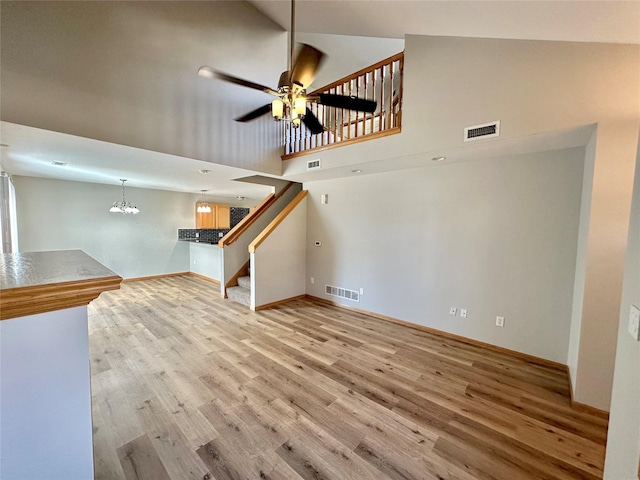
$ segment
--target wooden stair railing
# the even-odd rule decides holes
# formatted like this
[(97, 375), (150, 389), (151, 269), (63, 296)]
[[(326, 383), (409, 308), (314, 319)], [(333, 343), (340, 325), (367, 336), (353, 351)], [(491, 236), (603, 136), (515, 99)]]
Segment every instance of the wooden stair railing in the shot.
[(330, 107), (314, 103), (309, 104), (309, 108), (325, 127), (324, 132), (314, 135), (309, 132), (303, 124), (296, 128), (290, 121), (284, 124), (284, 140), (285, 152), (281, 159), (285, 160), (313, 152), (401, 132), (403, 81), (404, 51), (310, 93), (309, 96), (325, 93), (361, 97), (375, 100), (378, 104), (376, 111), (371, 114)]
[(307, 190), (303, 190), (293, 199), (251, 243), (248, 248), (250, 253), (254, 253), (255, 251), (278, 226), (295, 208), (306, 196), (308, 192)]
[(269, 194), (261, 203), (257, 205), (254, 211), (245, 217), (233, 228), (218, 242), (218, 246), (221, 248), (234, 243), (263, 213), (289, 189), (294, 183), (291, 182), (276, 194)]

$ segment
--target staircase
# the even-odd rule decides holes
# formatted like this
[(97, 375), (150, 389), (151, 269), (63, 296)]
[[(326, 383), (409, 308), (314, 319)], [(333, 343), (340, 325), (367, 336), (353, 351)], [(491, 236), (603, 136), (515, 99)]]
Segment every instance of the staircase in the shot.
[(250, 308), (251, 300), (251, 276), (242, 276), (237, 278), (238, 285), (236, 286), (226, 288), (227, 295), (229, 299), (246, 306)]

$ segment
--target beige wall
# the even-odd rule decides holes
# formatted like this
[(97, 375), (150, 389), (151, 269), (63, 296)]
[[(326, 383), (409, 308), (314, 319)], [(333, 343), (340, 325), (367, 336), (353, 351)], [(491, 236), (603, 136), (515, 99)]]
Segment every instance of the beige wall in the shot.
[[(578, 364), (578, 355), (580, 348), (580, 342), (586, 275), (586, 262), (577, 260), (574, 282), (570, 337), (567, 356), (567, 362), (572, 390), (576, 391), (576, 384)], [(595, 150), (596, 134), (593, 134), (585, 149), (585, 155), (581, 204), (577, 250), (577, 259), (585, 259), (587, 250), (589, 222), (591, 213), (591, 199), (593, 192), (592, 186), (593, 182), (593, 172), (595, 160)]]
[[(341, 168), (344, 173), (351, 164), (360, 169), (392, 168), (396, 165), (416, 166), (436, 155), (446, 155), (452, 158), (474, 158), (474, 150), (486, 157), (486, 149), (512, 148), (520, 143), (530, 149), (533, 136), (549, 132), (560, 132), (588, 125), (597, 125), (593, 160), (592, 194), (584, 208), (589, 208), (588, 220), (581, 230), (577, 269), (584, 272), (584, 289), (573, 293), (577, 300), (582, 296), (582, 314), (579, 322), (574, 322), (574, 340), (570, 358), (566, 352), (563, 362), (571, 365), (576, 400), (608, 411), (610, 401), (624, 253), (626, 245), (640, 110), (640, 46), (584, 43), (407, 36), (405, 40), (405, 75), (403, 109), (403, 129), (401, 134), (287, 161), (284, 175), (293, 178), (304, 173), (306, 159), (321, 157), (324, 171)], [(464, 146), (462, 139), (463, 127), (492, 121), (501, 120), (501, 138)]]
[(250, 254), (251, 262), (251, 282), (252, 292), (251, 309), (305, 294), (306, 255), (307, 201), (305, 197), (286, 217), (268, 237)]
[[(305, 183), (310, 195), (307, 237), (307, 293), (348, 305), (559, 362), (565, 363), (569, 336), (581, 193), (584, 148), (456, 163), (446, 163), (389, 173), (355, 176), (339, 180)], [(325, 295), (323, 287), (327, 284), (363, 292), (359, 303)], [(450, 306), (468, 309), (468, 319), (449, 315)], [(495, 327), (498, 314), (507, 320), (504, 328)], [(324, 206), (320, 201), (321, 194), (328, 194), (329, 202)], [(314, 247), (314, 241), (322, 241), (322, 247)]]
[[(264, 85), (275, 85), (282, 70), (286, 69), (286, 32), (262, 15), (246, 1), (187, 2), (149, 1), (24, 2), (1, 1), (1, 14), (2, 120), (14, 123), (155, 151), (275, 174), (280, 174), (278, 125), (267, 117), (247, 124), (236, 123), (233, 119), (269, 102), (269, 96), (261, 92), (198, 77), (197, 69), (205, 64)], [(258, 59), (260, 63), (246, 62), (247, 57)]]
[[(625, 254), (626, 250), (635, 159), (639, 123), (637, 118), (631, 121), (605, 122), (599, 124), (596, 139), (593, 181), (586, 254), (578, 259), (578, 263), (583, 263), (586, 273), (583, 301), (577, 369), (572, 374), (574, 386), (574, 399), (579, 402), (609, 411), (610, 405), (615, 359)], [(638, 77), (638, 88), (640, 91), (640, 77)]]
[(640, 144), (637, 153), (637, 165), (627, 251), (626, 256), (622, 299), (619, 318), (619, 326), (617, 340), (617, 348), (610, 420), (607, 444), (604, 478), (608, 480), (635, 479), (638, 471), (640, 452), (640, 342), (634, 341), (627, 330), (631, 304), (640, 307), (640, 170)]

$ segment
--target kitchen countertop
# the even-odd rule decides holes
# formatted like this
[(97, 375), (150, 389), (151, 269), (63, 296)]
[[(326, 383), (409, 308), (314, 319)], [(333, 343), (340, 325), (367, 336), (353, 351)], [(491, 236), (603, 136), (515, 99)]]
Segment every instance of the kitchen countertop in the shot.
[(186, 239), (179, 239), (179, 241), (184, 241), (194, 243), (208, 244), (213, 245), (217, 245), (219, 241), (213, 241), (201, 240), (197, 238), (190, 238)]
[(104, 291), (118, 289), (122, 278), (80, 250), (70, 250), (66, 251), (58, 251), (2, 254), (0, 262), (0, 289), (3, 293), (0, 297), (0, 320), (63, 309), (87, 304)]

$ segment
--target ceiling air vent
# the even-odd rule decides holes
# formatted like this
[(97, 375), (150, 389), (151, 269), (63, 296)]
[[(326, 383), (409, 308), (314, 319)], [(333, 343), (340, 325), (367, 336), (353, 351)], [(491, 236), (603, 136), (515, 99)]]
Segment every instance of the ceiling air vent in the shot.
[(52, 161), (50, 165), (57, 166), (63, 167), (69, 165), (65, 162), (55, 161)]
[(464, 128), (464, 140), (465, 142), (477, 140), (483, 138), (488, 138), (495, 137), (499, 136), (500, 125), (500, 121), (493, 122)]
[(321, 160), (319, 159), (315, 159), (317, 160), (311, 160), (307, 161), (307, 170), (321, 169)]
[(359, 292), (338, 287), (327, 285), (325, 287), (325, 292), (326, 294), (343, 298), (357, 302), (359, 302)]

